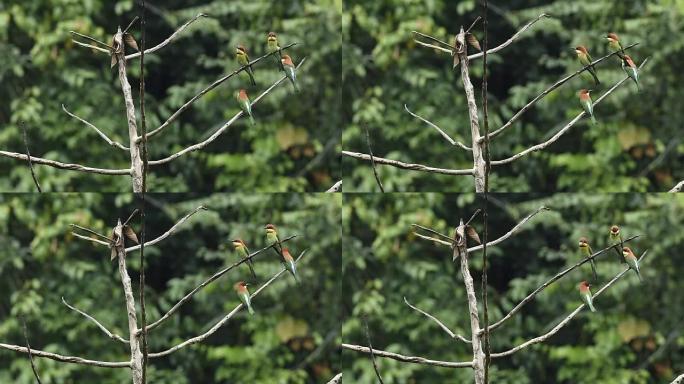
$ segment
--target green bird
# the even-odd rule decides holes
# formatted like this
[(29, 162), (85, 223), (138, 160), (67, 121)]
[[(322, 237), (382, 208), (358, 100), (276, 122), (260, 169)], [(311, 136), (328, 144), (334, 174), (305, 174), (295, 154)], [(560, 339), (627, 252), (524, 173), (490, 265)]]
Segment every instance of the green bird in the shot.
[(643, 281), (641, 277), (637, 258), (629, 247), (623, 247), (623, 254), (624, 258), (630, 269), (634, 270), (636, 273), (638, 277), (640, 282)]
[(234, 285), (234, 289), (236, 292), (240, 300), (248, 309), (249, 314), (252, 315), (255, 313), (251, 305), (251, 300), (249, 292), (247, 288), (248, 284), (243, 281), (239, 281)]
[(253, 262), (251, 258), (249, 258), (249, 250), (243, 240), (239, 239), (234, 239), (236, 240), (232, 240), (232, 244), (235, 250), (242, 259), (247, 259), (246, 263), (249, 268), (252, 275), (256, 281), (257, 277), (253, 267)]
[(642, 91), (641, 90), (638, 78), (638, 68), (633, 61), (629, 55), (624, 55), (622, 62), (622, 68), (625, 73), (634, 81), (637, 87), (638, 92)]
[(272, 245), (276, 253), (283, 260), (282, 250), (282, 246), (279, 239), (276, 227), (272, 224), (268, 223), (265, 227), (267, 240), (268, 245)]
[(616, 52), (620, 59), (624, 58), (625, 53), (617, 35), (616, 34), (611, 32), (612, 33), (608, 33), (605, 37), (608, 41), (609, 50), (612, 52)]
[[(588, 241), (589, 240), (585, 237), (581, 237), (579, 240), (579, 246), (580, 252), (583, 257), (588, 258), (593, 253)], [(593, 257), (590, 261), (591, 266), (593, 274), (594, 280), (595, 282), (597, 279), (597, 272), (595, 263), (593, 259)]]
[(594, 79), (596, 85), (601, 84), (597, 76), (595, 67), (590, 63), (593, 61), (586, 48), (580, 45), (574, 48), (578, 58), (579, 62), (584, 66), (589, 66), (587, 70), (591, 74)]
[[(618, 244), (622, 246), (623, 240), (621, 235), (619, 226), (615, 225), (613, 225), (610, 229), (610, 239), (613, 245)], [(621, 252), (616, 248), (615, 247), (617, 254), (618, 252), (619, 261), (624, 264), (626, 262)]]
[(256, 86), (253, 69), (251, 65), (248, 66), (249, 62), (249, 58), (248, 53), (246, 49), (243, 45), (238, 45), (236, 48), (236, 60), (240, 66), (247, 66), (245, 70), (247, 73), (253, 86)]
[(255, 121), (253, 117), (251, 106), (251, 102), (245, 89), (240, 89), (236, 94), (236, 99), (241, 109), (244, 113), (248, 115), (251, 125), (255, 125)]
[(273, 56), (274, 59), (281, 71), (284, 70), (283, 65), (281, 60), (282, 58), (282, 53), (280, 45), (279, 47), (277, 36), (275, 32), (269, 32), (267, 36), (267, 52), (274, 55)]
[(591, 90), (585, 89), (581, 89), (578, 93), (578, 97), (581, 105), (584, 110), (589, 116), (591, 120), (592, 124), (596, 124), (597, 122), (594, 116), (593, 111), (593, 103), (591, 99), (590, 94)]
[(296, 79), (296, 69), (289, 55), (285, 54), (282, 58), (281, 61), (287, 78), (289, 79), (293, 86), (295, 91), (299, 93), (299, 88)]
[(592, 313), (596, 311), (593, 305), (592, 294), (591, 296), (590, 287), (591, 285), (586, 281), (582, 281), (579, 285), (579, 290), (582, 301), (588, 306)]
[(283, 248), (282, 253), (283, 258), (282, 262), (284, 263), (286, 270), (290, 272), (293, 276), (296, 282), (300, 284), (300, 281), (296, 271), (296, 265), (294, 260), (290, 253), (288, 248)]

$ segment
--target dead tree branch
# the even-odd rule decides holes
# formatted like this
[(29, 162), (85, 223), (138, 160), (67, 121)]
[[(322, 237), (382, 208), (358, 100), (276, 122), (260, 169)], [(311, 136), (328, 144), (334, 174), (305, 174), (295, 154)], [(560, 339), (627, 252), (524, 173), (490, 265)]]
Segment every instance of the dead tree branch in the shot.
[[(563, 270), (555, 275), (528, 295), (507, 314), (503, 318), (491, 325), (488, 329), (490, 332), (498, 328), (507, 320), (517, 313), (526, 304), (534, 299), (536, 295), (558, 280), (585, 263), (590, 261), (603, 254), (608, 253), (611, 249), (616, 248), (621, 246), (621, 244), (617, 243), (592, 254), (571, 266)], [(627, 238), (622, 242), (626, 243), (639, 237), (638, 235)]]
[[(130, 368), (130, 361), (114, 362), (91, 360), (73, 356), (67, 356), (35, 349), (31, 348), (31, 352), (34, 357), (39, 357), (48, 358), (56, 361), (101, 367), (108, 368)], [(0, 348), (22, 353), (28, 353), (28, 347), (20, 346), (10, 344), (0, 343)]]
[[(242, 303), (238, 305), (230, 312), (220, 320), (206, 332), (202, 334), (184, 341), (164, 351), (149, 354), (149, 358), (156, 358), (168, 355), (184, 347), (201, 342), (214, 333), (236, 314), (237, 314), (244, 305)], [(277, 273), (255, 291), (250, 297), (253, 298), (255, 297), (279, 277), (283, 275), (287, 270), (284, 268)], [(305, 254), (308, 251), (304, 250), (294, 262), (298, 264), (300, 260)]]
[(671, 193), (681, 192), (684, 188), (684, 180), (683, 180), (678, 183), (670, 190), (668, 191)]
[(66, 302), (63, 296), (62, 299), (63, 304), (72, 310), (80, 314), (86, 318), (91, 321), (110, 338), (121, 342), (125, 344), (129, 344), (130, 342), (117, 334), (112, 333), (108, 329), (92, 316), (83, 311), (82, 311)]
[(80, 121), (89, 127), (96, 131), (97, 134), (111, 146), (127, 151), (129, 151), (129, 147), (127, 147), (118, 142), (112, 140), (105, 134), (99, 129), (91, 123), (67, 110), (63, 103), (62, 108), (65, 113), (74, 118)]
[(341, 191), (342, 187), (342, 184), (343, 180), (339, 180), (328, 189), (324, 192), (329, 193), (333, 193)]
[[(189, 146), (182, 150), (162, 159), (149, 161), (149, 165), (154, 166), (167, 163), (183, 155), (203, 148), (215, 140), (224, 132), (231, 127), (233, 123), (237, 121), (242, 116), (244, 112), (240, 111), (224, 124), (207, 139), (199, 143)], [(283, 76), (264, 91), (259, 96), (252, 100), (251, 105), (253, 106), (280, 84), (288, 78)], [(297, 70), (302, 66), (306, 59), (305, 57), (297, 66)]]
[(29, 359), (30, 363), (34, 376), (37, 380), (37, 384), (42, 384), (41, 380), (38, 373), (34, 363), (32, 352), (30, 346), (28, 335), (28, 333), (25, 320), (22, 319), (22, 321), (24, 336)]
[[(146, 331), (148, 332), (157, 327), (177, 311), (182, 305), (188, 301), (200, 290), (238, 266), (273, 247), (275, 245), (271, 245), (260, 249), (250, 254), (248, 257), (244, 258), (228, 267), (222, 269), (204, 281), (187, 294), (180, 300), (159, 319), (146, 327)], [(296, 237), (296, 235), (281, 239), (281, 244)], [(142, 333), (141, 329), (137, 329), (136, 333)]]
[(463, 149), (468, 151), (472, 151), (472, 149), (461, 142), (453, 139), (445, 132), (435, 124), (428, 120), (416, 114), (409, 110), (406, 104), (404, 104), (404, 107), (407, 112), (414, 117), (422, 121), (439, 132), (442, 136), (445, 139), (452, 145), (457, 146)]
[[(437, 168), (415, 163), (407, 163), (375, 156), (372, 156), (376, 164), (380, 164), (393, 166), (397, 168), (433, 173), (452, 175), (472, 175), (474, 171), (471, 169), (451, 169)], [(342, 151), (342, 154), (346, 156), (363, 160), (370, 161), (370, 155), (362, 153), (346, 151)]]
[[(373, 349), (375, 356), (393, 359), (398, 361), (412, 363), (429, 365), (450, 368), (472, 368), (473, 365), (472, 361), (464, 362), (453, 362), (433, 360), (415, 356), (408, 356), (382, 350)], [(370, 349), (367, 347), (352, 344), (342, 343), (341, 348), (357, 352), (370, 354)]]
[(28, 164), (32, 178), (37, 189), (39, 193), (42, 193), (42, 190), (35, 174), (34, 169), (32, 162), (29, 148), (27, 130), (25, 125), (22, 121), (21, 125), (23, 134), (23, 140), (25, 145), (26, 153)]
[[(72, 163), (64, 163), (34, 156), (30, 156), (32, 163), (35, 164), (45, 165), (60, 169), (78, 171), (88, 173), (92, 173), (106, 175), (131, 175), (131, 169), (107, 169), (90, 167)], [(0, 150), (0, 156), (26, 161), (28, 160), (28, 156), (26, 154)]]
[(370, 135), (367, 127), (363, 127), (365, 128), (366, 137), (369, 153), (371, 165), (376, 182), (381, 192), (381, 193), (385, 193), (384, 188), (377, 172), (377, 171), (372, 150)]
[[(542, 335), (529, 340), (515, 347), (503, 352), (498, 353), (494, 353), (490, 356), (493, 358), (498, 358), (508, 356), (513, 354), (531, 345), (543, 342), (555, 334), (572, 320), (586, 305), (582, 304), (562, 320), (552, 329), (548, 332)], [(593, 295), (593, 298), (596, 298), (622, 277), (629, 271), (629, 267), (620, 272)], [(645, 251), (639, 259), (639, 261), (643, 260), (648, 251)]]
[[(585, 116), (587, 112), (582, 111), (549, 139), (541, 143), (532, 146), (510, 157), (500, 160), (495, 160), (490, 163), (493, 165), (501, 165), (510, 163), (530, 153), (538, 151), (547, 147), (556, 141), (578, 122), (581, 118)], [(621, 85), (630, 78), (627, 76), (619, 81), (603, 94), (595, 101), (593, 103), (594, 107), (600, 103), (604, 99)], [(639, 67), (640, 69), (645, 65), (649, 58), (646, 58)]]
[(405, 296), (404, 299), (405, 303), (411, 308), (427, 317), (432, 320), (453, 339), (457, 339), (470, 345), (471, 341), (459, 334), (457, 334), (452, 331), (442, 322), (434, 316), (416, 307), (409, 303)]

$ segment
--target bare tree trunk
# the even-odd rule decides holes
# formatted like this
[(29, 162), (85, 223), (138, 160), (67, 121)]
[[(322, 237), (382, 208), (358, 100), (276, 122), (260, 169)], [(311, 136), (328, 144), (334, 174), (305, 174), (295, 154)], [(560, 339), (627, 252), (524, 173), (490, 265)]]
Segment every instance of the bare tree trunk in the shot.
[(476, 193), (483, 193), (485, 189), (485, 162), (483, 156), (482, 146), (480, 140), (479, 118), (473, 86), (470, 80), (469, 75), (467, 48), (465, 40), (465, 33), (462, 26), (460, 32), (457, 36), (457, 47), (461, 48), (457, 54), (460, 61), (461, 74), (468, 105), (468, 109), (470, 120), (472, 143), (473, 165), (473, 173)]
[(118, 49), (115, 53), (118, 64), (119, 79), (123, 92), (126, 109), (129, 134), (129, 146), (131, 161), (131, 172), (133, 192), (137, 193), (141, 193), (143, 188), (143, 164), (140, 152), (140, 146), (138, 142), (137, 127), (135, 111), (135, 107), (132, 96), (131, 87), (128, 81), (126, 71), (126, 66), (125, 51), (123, 39), (123, 34), (120, 27), (114, 37), (114, 47)]
[(129, 330), (129, 337), (131, 356), (131, 364), (132, 380), (133, 384), (142, 384), (142, 361), (143, 357), (138, 340), (137, 331), (137, 317), (134, 297), (130, 278), (126, 268), (126, 254), (122, 242), (121, 246), (116, 249), (120, 274), (125, 296), (127, 311)]
[(469, 271), (468, 260), (468, 255), (467, 252), (461, 256), (461, 267), (467, 294), (471, 324), (471, 338), (473, 354), (473, 368), (474, 380), (476, 384), (480, 384), (484, 383), (484, 356), (479, 335), (480, 331), (479, 316), (477, 304), (477, 298), (475, 293), (473, 280)]

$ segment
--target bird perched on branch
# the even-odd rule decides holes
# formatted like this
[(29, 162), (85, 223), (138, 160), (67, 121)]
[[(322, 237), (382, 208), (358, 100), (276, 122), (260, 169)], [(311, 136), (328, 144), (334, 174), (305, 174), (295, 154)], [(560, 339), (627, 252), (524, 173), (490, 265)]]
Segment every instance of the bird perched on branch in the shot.
[(289, 55), (286, 54), (282, 56), (281, 62), (287, 78), (289, 79), (293, 86), (295, 91), (299, 93), (299, 88), (296, 79), (296, 69), (294, 64), (292, 60)]
[(579, 291), (582, 301), (588, 306), (592, 313), (596, 311), (593, 305), (593, 301), (592, 296), (590, 290), (591, 285), (586, 281), (582, 281), (579, 285)]
[(272, 224), (269, 223), (264, 227), (266, 231), (267, 244), (272, 245), (277, 254), (283, 259), (282, 250), (282, 246), (279, 239), (276, 227)]
[(581, 105), (584, 110), (590, 117), (592, 123), (595, 124), (597, 123), (593, 113), (593, 103), (591, 99), (590, 94), (591, 90), (585, 89), (581, 89), (578, 93), (579, 100)]
[(608, 33), (605, 37), (608, 41), (609, 48), (611, 52), (616, 52), (620, 59), (624, 58), (625, 53), (617, 35), (616, 34), (611, 32), (612, 33)]
[(249, 250), (243, 240), (239, 239), (234, 239), (236, 240), (232, 240), (232, 244), (235, 250), (242, 259), (247, 259), (246, 263), (249, 268), (253, 278), (256, 280), (257, 277), (253, 267), (253, 262), (251, 258), (249, 258)]
[(638, 277), (640, 282), (642, 281), (639, 268), (638, 261), (637, 257), (634, 254), (630, 248), (625, 246), (624, 248), (623, 246), (623, 254), (624, 258), (630, 269), (634, 270), (636, 273)]
[(251, 301), (249, 292), (247, 288), (248, 284), (243, 281), (239, 281), (234, 285), (234, 289), (236, 292), (240, 300), (247, 308), (250, 315), (254, 315), (254, 311), (251, 305)]
[[(580, 252), (583, 257), (588, 258), (593, 253), (588, 241), (589, 240), (585, 237), (581, 237), (579, 240), (579, 246)], [(588, 260), (590, 260), (590, 262), (593, 274), (594, 281), (598, 280), (597, 279), (597, 275), (596, 266), (594, 261), (593, 258)]]
[(283, 65), (281, 60), (282, 58), (282, 53), (281, 48), (278, 43), (277, 36), (275, 32), (269, 32), (267, 36), (267, 52), (273, 55), (274, 58), (280, 69), (280, 70), (284, 70)]
[[(614, 244), (622, 244), (623, 240), (621, 235), (619, 226), (615, 225), (613, 225), (610, 229), (610, 239), (613, 245)], [(618, 252), (619, 261), (624, 264), (626, 262), (623, 256), (621, 251), (616, 248), (617, 254)]]
[(282, 253), (283, 258), (282, 261), (284, 263), (286, 270), (290, 272), (293, 276), (296, 282), (300, 284), (300, 281), (296, 271), (296, 265), (294, 260), (290, 253), (288, 248), (283, 248)]
[(601, 84), (597, 76), (595, 67), (590, 63), (593, 61), (586, 48), (586, 47), (580, 45), (574, 48), (576, 54), (580, 63), (584, 66), (589, 66), (587, 69), (592, 76), (596, 85)]
[(240, 89), (236, 95), (236, 99), (241, 109), (244, 113), (248, 115), (251, 125), (255, 125), (255, 121), (252, 114), (251, 102), (245, 89)]
[(629, 55), (624, 55), (622, 62), (622, 68), (625, 73), (634, 81), (637, 87), (638, 92), (642, 91), (641, 90), (638, 78), (638, 68), (633, 61)]
[(236, 48), (236, 59), (238, 63), (242, 66), (246, 66), (245, 71), (248, 75), (253, 86), (256, 86), (252, 65), (248, 66), (250, 60), (246, 48), (242, 45), (238, 45)]

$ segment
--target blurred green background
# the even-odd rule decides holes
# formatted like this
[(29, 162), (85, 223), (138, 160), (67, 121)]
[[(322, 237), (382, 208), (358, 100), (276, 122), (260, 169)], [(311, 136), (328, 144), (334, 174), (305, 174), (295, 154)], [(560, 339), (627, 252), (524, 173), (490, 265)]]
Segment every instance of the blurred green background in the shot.
[[(147, 235), (149, 240), (166, 231), (181, 217), (202, 204), (210, 209), (196, 214), (174, 235), (155, 246), (146, 247), (146, 305), (149, 323), (156, 320), (188, 292), (218, 270), (239, 260), (229, 244), (230, 239), (241, 236), (253, 251), (265, 246), (264, 224), (268, 222), (276, 224), (282, 237), (297, 235), (288, 245), (294, 255), (309, 249), (298, 265), (303, 282), (299, 287), (288, 274), (279, 278), (254, 299), (255, 316), (251, 317), (243, 310), (202, 343), (186, 347), (168, 356), (150, 360), (148, 383), (325, 383), (339, 370), (339, 353), (335, 347), (340, 339), (339, 302), (340, 288), (340, 216), (341, 194), (285, 194), (256, 196), (241, 194), (184, 195), (152, 195), (147, 196)], [(125, 337), (128, 329), (121, 283), (115, 262), (110, 262), (108, 248), (78, 239), (71, 235), (69, 224), (74, 223), (107, 233), (119, 217), (124, 220), (139, 203), (129, 194), (10, 195), (0, 195), (0, 307), (0, 342), (24, 345), (20, 316), (26, 319), (31, 346), (36, 349), (106, 361), (123, 361), (130, 358), (128, 347), (107, 337), (93, 324), (63, 305), (60, 298), (92, 315), (113, 331)], [(230, 272), (198, 293), (173, 316), (149, 335), (149, 351), (161, 351), (206, 331), (240, 302), (232, 288), (234, 282), (250, 278), (248, 268), (242, 267)], [(92, 367), (34, 358), (43, 383), (130, 383), (130, 370)], [(0, 349), (0, 383), (35, 383), (27, 355)], [(256, 257), (255, 269), (262, 282), (282, 268), (271, 251)], [(137, 302), (138, 289), (139, 253), (133, 252), (127, 260)], [(139, 232), (141, 223), (137, 217), (132, 226)]]
[[(150, 191), (163, 192), (201, 191), (323, 191), (340, 178), (337, 153), (340, 147), (341, 0), (234, 1), (212, 0), (147, 1), (146, 46), (151, 47), (165, 39), (182, 24), (202, 11), (211, 17), (197, 20), (173, 43), (145, 57), (146, 115), (149, 130), (156, 128), (184, 103), (219, 77), (238, 68), (234, 53), (236, 44), (244, 43), (253, 59), (265, 53), (266, 33), (277, 31), (281, 45), (297, 42), (288, 52), (297, 64), (306, 56), (307, 60), (298, 73), (302, 92), (294, 96), (291, 85), (284, 83), (253, 108), (258, 125), (251, 128), (243, 118), (204, 150), (186, 155), (168, 164), (152, 168), (148, 183)], [(108, 56), (73, 44), (69, 31), (74, 30), (108, 42), (119, 24), (124, 28), (139, 12), (138, 1), (71, 0), (35, 1), (11, 0), (0, 3), (0, 108), (0, 149), (25, 153), (19, 122), (26, 122), (32, 155), (64, 162), (72, 162), (100, 168), (128, 168), (130, 163), (129, 153), (108, 146), (93, 130), (62, 112), (61, 103), (77, 115), (93, 123), (112, 138), (129, 144), (124, 105), (116, 69), (110, 69)], [(163, 133), (149, 140), (149, 159), (159, 159), (205, 139), (239, 110), (233, 94), (246, 83), (238, 77), (233, 77), (200, 99)], [(123, 176), (103, 176), (36, 166), (38, 179), (46, 191), (103, 191), (126, 192), (130, 190), (130, 178)], [(26, 162), (0, 157), (0, 184), (1, 191), (34, 191)], [(280, 77), (272, 61), (266, 60), (254, 66), (258, 87), (250, 92), (253, 98)], [(137, 59), (129, 62), (128, 74), (138, 110), (139, 63)], [(131, 30), (139, 41), (141, 32), (137, 23)]]
[[(598, 127), (582, 120), (559, 140), (543, 151), (531, 154), (512, 163), (493, 168), (490, 185), (492, 191), (507, 192), (534, 191), (665, 191), (684, 178), (684, 145), (681, 133), (684, 115), (681, 105), (684, 78), (678, 65), (684, 58), (684, 0), (538, 0), (493, 0), (489, 2), (489, 46), (494, 47), (505, 41), (524, 24), (545, 12), (554, 17), (540, 20), (513, 44), (497, 54), (488, 57), (489, 91), (488, 97), (490, 129), (497, 129), (525, 104), (558, 79), (581, 68), (571, 47), (584, 44), (595, 59), (609, 53), (605, 33), (616, 32), (624, 45), (640, 43), (628, 52), (638, 65), (647, 57), (651, 57), (640, 75), (643, 92), (637, 95), (634, 83), (624, 84), (595, 109)], [(451, 71), (451, 56), (415, 45), (411, 31), (416, 30), (451, 43), (460, 26), (467, 28), (482, 11), (482, 0), (426, 1), (396, 0), (374, 1), (347, 0), (343, 16), (344, 150), (368, 153), (363, 126), (369, 127), (375, 156), (445, 168), (470, 168), (473, 160), (464, 150), (452, 147), (436, 131), (404, 111), (404, 103), (414, 112), (434, 122), (454, 138), (470, 145), (470, 130), (465, 98), (459, 72)], [(575, 94), (581, 88), (594, 87), (594, 100), (624, 75), (616, 59), (598, 64), (597, 71), (602, 84), (597, 87), (578, 76), (550, 94), (528, 111), (505, 133), (493, 140), (490, 151), (493, 160), (502, 159), (549, 138), (582, 110)], [(472, 177), (438, 175), (379, 166), (379, 173), (387, 191), (474, 191)], [(377, 191), (369, 162), (345, 157), (342, 163), (346, 190)], [(481, 108), (482, 60), (471, 61), (471, 78)], [(473, 31), (482, 42), (481, 22)]]
[[(583, 310), (565, 327), (545, 343), (533, 345), (511, 356), (492, 360), (491, 383), (615, 383), (668, 383), (684, 370), (684, 307), (682, 303), (682, 248), (684, 244), (684, 197), (670, 194), (632, 194), (598, 195), (561, 193), (553, 195), (491, 195), (489, 207), (489, 237), (494, 240), (509, 231), (519, 220), (543, 205), (553, 209), (536, 215), (519, 234), (489, 249), (488, 290), (491, 323), (497, 321), (533, 290), (565, 267), (581, 260), (576, 243), (580, 236), (587, 236), (595, 252), (607, 246), (611, 224), (621, 225), (623, 236), (641, 235), (629, 245), (638, 254), (650, 250), (641, 266), (644, 281), (641, 285), (631, 271), (595, 300), (596, 314)], [(411, 231), (411, 223), (417, 223), (451, 235), (460, 218), (468, 219), (477, 208), (483, 208), (483, 199), (470, 194), (425, 194), (346, 195), (343, 205), (343, 311), (346, 320), (343, 326), (343, 343), (367, 345), (361, 314), (368, 314), (373, 347), (406, 355), (451, 361), (470, 361), (473, 352), (466, 344), (453, 340), (434, 323), (404, 304), (403, 298), (440, 319), (454, 332), (470, 337), (469, 315), (460, 269), (453, 268), (450, 248), (417, 238)], [(591, 270), (588, 265), (574, 271), (545, 290), (491, 335), (492, 352), (501, 352), (548, 331), (581, 303), (576, 286), (579, 281), (590, 278)], [(400, 362), (385, 358), (376, 358), (385, 383), (414, 383), (473, 382), (471, 369), (453, 369)], [(345, 381), (370, 383), (377, 381), (368, 355), (344, 350), (342, 356)], [(606, 254), (597, 261), (599, 282), (594, 285), (593, 292), (624, 268), (613, 254)], [(470, 263), (477, 294), (481, 296), (482, 252), (474, 252)], [(482, 215), (473, 222), (475, 227), (483, 236)]]

